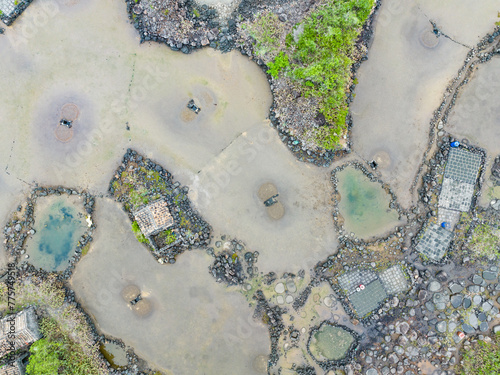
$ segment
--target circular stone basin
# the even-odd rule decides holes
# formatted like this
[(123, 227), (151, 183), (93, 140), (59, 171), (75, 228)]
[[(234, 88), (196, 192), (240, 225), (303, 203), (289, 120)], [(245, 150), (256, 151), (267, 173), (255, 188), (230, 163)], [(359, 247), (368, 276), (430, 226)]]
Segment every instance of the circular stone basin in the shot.
[(76, 104), (70, 103), (66, 103), (61, 109), (61, 118), (70, 121), (74, 121), (78, 118), (79, 114), (79, 110)]
[(143, 298), (134, 305), (132, 305), (132, 311), (138, 316), (142, 317), (146, 317), (150, 315), (153, 309), (152, 303), (149, 299), (145, 299)]
[(257, 194), (259, 198), (263, 201), (267, 200), (268, 199), (277, 194), (278, 194), (278, 190), (274, 184), (268, 182), (261, 185)]
[(420, 41), (423, 46), (427, 48), (435, 48), (439, 43), (439, 39), (436, 34), (435, 35), (432, 29), (426, 28), (420, 35)]
[(140, 288), (135, 285), (130, 284), (124, 287), (121, 293), (122, 298), (128, 303), (136, 298), (140, 293)]
[(252, 365), (253, 369), (258, 373), (266, 374), (267, 372), (268, 356), (264, 355), (259, 355), (253, 360)]
[(379, 167), (385, 169), (389, 168), (391, 164), (391, 159), (388, 153), (384, 151), (377, 151), (373, 156), (373, 160), (377, 163), (377, 167)]
[(280, 294), (284, 293), (285, 289), (285, 288), (284, 284), (280, 282), (281, 283), (276, 284), (275, 288), (275, 292)]
[(272, 205), (273, 206), (266, 207), (267, 209), (268, 216), (275, 220), (279, 220), (283, 217), (285, 212), (284, 207), (281, 202), (278, 201), (278, 202)]
[(310, 338), (308, 347), (311, 354), (318, 362), (332, 361), (337, 361), (345, 358), (355, 342), (354, 336), (348, 331), (340, 326), (336, 326), (329, 323), (323, 323), (319, 329), (313, 332)]

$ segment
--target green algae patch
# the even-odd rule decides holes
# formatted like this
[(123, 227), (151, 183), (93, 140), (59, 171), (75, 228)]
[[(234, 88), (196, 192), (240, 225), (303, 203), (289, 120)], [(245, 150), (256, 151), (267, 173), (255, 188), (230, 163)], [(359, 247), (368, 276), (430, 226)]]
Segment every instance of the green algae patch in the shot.
[(348, 167), (337, 173), (337, 190), (341, 196), (338, 208), (344, 220), (344, 225), (346, 230), (354, 233), (361, 238), (367, 238), (373, 236), (382, 234), (397, 225), (399, 216), (396, 210), (389, 208), (391, 198), (384, 190), (380, 184), (372, 181), (360, 170), (353, 167)]

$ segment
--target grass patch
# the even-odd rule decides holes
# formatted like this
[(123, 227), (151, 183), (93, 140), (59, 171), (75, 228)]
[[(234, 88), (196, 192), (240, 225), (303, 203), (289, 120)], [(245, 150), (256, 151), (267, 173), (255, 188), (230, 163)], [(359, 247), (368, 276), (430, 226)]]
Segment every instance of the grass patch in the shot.
[(177, 236), (176, 235), (172, 230), (168, 229), (169, 230), (164, 231), (159, 234), (159, 236), (163, 241), (165, 245), (169, 245), (173, 243), (177, 240)]
[(137, 240), (142, 243), (148, 243), (148, 241), (147, 239), (142, 233), (137, 222), (135, 220), (132, 224), (132, 230)]
[(495, 257), (500, 255), (500, 233), (499, 229), (487, 223), (484, 222), (479, 224), (475, 227), (473, 232), (471, 241), (472, 249), (476, 254), (480, 256), (484, 256), (490, 258)]
[(100, 374), (99, 367), (93, 360), (92, 357), (87, 356), (80, 345), (70, 337), (70, 332), (63, 330), (60, 326), (57, 321), (51, 318), (43, 318), (40, 322), (40, 329), (44, 336), (44, 338), (37, 341), (30, 348), (30, 353), (29, 362), (26, 369), (28, 375), (51, 374), (68, 374), (83, 375)]
[(317, 110), (325, 119), (327, 126), (321, 127), (313, 134), (317, 145), (326, 149), (335, 149), (340, 144), (340, 138), (347, 130), (346, 120), (348, 112), (347, 99), (350, 95), (349, 88), (351, 81), (351, 67), (354, 61), (354, 48), (362, 26), (369, 16), (374, 5), (375, 0), (327, 0), (299, 24), (295, 25), (292, 32), (285, 36), (286, 43), (283, 47), (284, 27), (274, 13), (263, 13), (245, 29), (255, 39), (254, 50), (261, 57), (267, 56), (268, 73), (277, 78), (284, 75), (298, 83), (301, 89), (301, 95), (307, 98), (314, 98), (318, 101)]
[(82, 248), (81, 255), (82, 257), (86, 255), (88, 252), (90, 247), (90, 243), (88, 243)]
[(496, 334), (492, 339), (491, 343), (480, 341), (473, 343), (469, 349), (464, 351), (462, 364), (460, 370), (463, 375), (475, 374), (476, 375), (483, 375), (500, 374), (500, 335)]

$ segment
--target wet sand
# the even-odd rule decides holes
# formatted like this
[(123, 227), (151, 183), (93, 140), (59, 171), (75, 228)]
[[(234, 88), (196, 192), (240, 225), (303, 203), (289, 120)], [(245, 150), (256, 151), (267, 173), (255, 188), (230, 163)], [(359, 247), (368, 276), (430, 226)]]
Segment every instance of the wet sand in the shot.
[[(182, 255), (174, 266), (158, 264), (145, 247), (137, 242), (130, 228), (129, 220), (117, 204), (109, 200), (99, 199), (95, 218), (98, 228), (90, 252), (82, 258), (71, 280), (71, 285), (82, 305), (94, 318), (102, 332), (121, 339), (136, 350), (137, 354), (162, 370), (176, 374), (261, 374), (251, 365), (256, 357), (269, 354), (269, 342), (267, 326), (252, 319), (252, 312), (243, 296), (237, 292), (228, 292), (223, 285), (215, 283), (207, 268), (211, 258), (202, 251), (193, 251)], [(153, 310), (149, 316), (142, 317), (134, 313), (120, 295), (124, 287), (131, 284), (138, 285), (143, 297), (152, 302)]]

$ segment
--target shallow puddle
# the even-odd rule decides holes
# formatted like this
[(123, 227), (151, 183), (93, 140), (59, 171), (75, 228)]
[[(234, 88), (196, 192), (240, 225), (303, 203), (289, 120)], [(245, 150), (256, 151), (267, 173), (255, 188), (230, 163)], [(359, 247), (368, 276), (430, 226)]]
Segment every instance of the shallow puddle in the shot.
[(339, 209), (340, 213), (344, 219), (344, 225), (347, 231), (354, 232), (358, 237), (366, 239), (371, 236), (382, 234), (398, 224), (398, 215), (397, 211), (393, 209), (389, 209), (390, 197), (383, 189), (379, 183), (370, 181), (366, 175), (361, 171), (352, 167), (348, 167), (336, 174), (338, 181), (337, 188), (340, 195)]
[(73, 255), (77, 244), (80, 238), (84, 233), (87, 227), (83, 213), (83, 207), (78, 205), (77, 199), (72, 199), (75, 197), (51, 197), (38, 198), (35, 210), (35, 222), (34, 229), (36, 232), (27, 243), (27, 253), (29, 256), (29, 262), (37, 268), (41, 268), (47, 271), (60, 271), (65, 269), (68, 265), (69, 258)]

